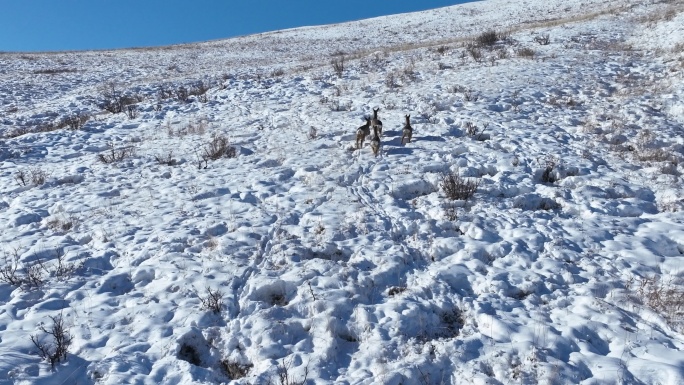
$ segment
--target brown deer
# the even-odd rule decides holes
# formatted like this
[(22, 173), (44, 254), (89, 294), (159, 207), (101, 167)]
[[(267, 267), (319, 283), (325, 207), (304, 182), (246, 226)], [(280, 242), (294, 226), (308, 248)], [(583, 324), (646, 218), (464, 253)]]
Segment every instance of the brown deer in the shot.
[(356, 132), (356, 145), (357, 149), (358, 149), (362, 148), (365, 138), (370, 135), (371, 119), (372, 118), (366, 117), (365, 119), (367, 124), (363, 124), (365, 125), (359, 127)]
[(382, 135), (382, 127), (383, 129), (382, 121), (378, 119), (378, 113), (380, 109), (381, 108), (374, 108), (373, 111), (372, 127), (375, 129), (377, 128), (380, 136)]
[(376, 157), (377, 157), (380, 149), (380, 138), (378, 134), (378, 130), (377, 127), (373, 127), (374, 129), (374, 135), (372, 139), (371, 140), (371, 148), (375, 156)]
[(403, 145), (405, 144), (404, 140), (408, 138), (407, 143), (410, 143), (412, 138), (412, 133), (413, 129), (410, 124), (410, 115), (405, 115), (405, 117), (406, 121), (402, 131), (403, 133), (401, 141), (402, 146)]

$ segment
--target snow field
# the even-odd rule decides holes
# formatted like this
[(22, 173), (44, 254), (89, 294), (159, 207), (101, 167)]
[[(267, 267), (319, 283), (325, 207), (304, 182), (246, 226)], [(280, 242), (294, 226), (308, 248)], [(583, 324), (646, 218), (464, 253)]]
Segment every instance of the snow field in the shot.
[[(138, 104), (138, 118), (100, 113), (78, 131), (60, 130), (2, 139), (0, 216), (7, 225), (0, 237), (6, 256), (17, 255), (23, 266), (42, 258), (51, 275), (39, 290), (0, 283), (0, 381), (21, 384), (49, 384), (65, 382), (166, 384), (231, 382), (222, 362), (249, 366), (249, 374), (235, 383), (266, 383), (286, 368), (293, 382), (308, 376), (308, 383), (375, 384), (425, 383), (674, 384), (684, 383), (681, 313), (669, 313), (646, 297), (653, 276), (681, 293), (683, 241), (681, 166), (681, 52), (675, 52), (682, 13), (644, 24), (644, 16), (666, 12), (673, 5), (612, 3), (558, 7), (554, 1), (516, 6), (493, 1), (380, 19), (372, 29), (368, 21), (301, 29), (165, 49), (31, 55), (5, 54), (2, 93), (18, 111), (6, 115), (0, 130), (8, 132), (23, 124), (90, 109), (99, 85), (115, 78), (148, 98)], [(38, 357), (28, 336), (39, 333), (38, 325), (62, 313), (74, 338), (68, 360), (54, 371)], [(216, 82), (205, 102), (154, 101), (157, 86), (164, 81), (181, 84), (207, 76)], [(476, 63), (458, 41), (483, 30), (482, 25), (511, 30), (511, 41), (496, 44), (508, 57), (483, 49), (486, 59)], [(354, 151), (355, 130), (376, 106), (384, 125), (381, 154), (374, 158), (369, 146)], [(444, 171), (480, 181), (478, 191), (470, 201), (447, 201), (439, 186)], [(338, 79), (312, 50), (353, 41), (344, 75)], [(238, 157), (208, 161), (206, 169), (198, 169), (198, 157), (213, 135), (227, 135)], [(55, 60), (91, 70), (46, 76), (32, 72)], [(21, 186), (15, 175), (31, 168), (46, 170), (45, 184)], [(110, 146), (135, 149), (128, 158), (107, 165), (97, 160)], [(201, 307), (208, 288), (224, 293), (220, 315)], [(71, 277), (54, 275), (57, 249), (77, 268)], [(405, 113), (411, 115), (415, 140), (403, 147), (400, 142)], [(426, 41), (435, 29), (448, 27), (443, 34), (454, 42)], [(153, 157), (171, 153), (178, 165), (159, 164)], [(518, 57), (517, 48), (533, 48), (534, 59)], [(536, 45), (534, 36), (551, 34), (550, 45)], [(236, 76), (220, 77), (226, 62)], [(555, 25), (556, 18), (574, 18), (574, 23)], [(469, 137), (469, 123), (480, 131)], [(282, 67), (284, 76), (269, 76)], [(434, 47), (449, 46), (442, 55)], [(317, 138), (306, 136), (314, 126)]]

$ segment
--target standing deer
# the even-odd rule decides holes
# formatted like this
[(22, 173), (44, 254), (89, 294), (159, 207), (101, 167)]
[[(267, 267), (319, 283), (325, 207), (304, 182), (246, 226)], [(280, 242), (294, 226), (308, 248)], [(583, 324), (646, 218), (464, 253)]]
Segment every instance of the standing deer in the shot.
[(410, 124), (410, 115), (405, 115), (405, 117), (406, 121), (402, 131), (403, 133), (401, 141), (402, 146), (406, 143), (404, 141), (406, 137), (407, 139), (407, 143), (410, 143), (412, 138), (412, 132), (413, 130)]
[(362, 148), (365, 138), (370, 135), (371, 119), (372, 118), (366, 117), (365, 119), (367, 123), (363, 125), (358, 128), (356, 132), (356, 145), (357, 149), (358, 149)]
[(377, 127), (373, 127), (374, 129), (374, 136), (371, 140), (371, 147), (374, 154), (377, 158), (380, 148), (380, 138), (378, 134), (378, 130)]
[(375, 129), (377, 128), (380, 136), (382, 135), (382, 130), (383, 126), (382, 125), (382, 121), (378, 119), (378, 113), (380, 109), (379, 106), (378, 108), (374, 108), (373, 111), (372, 127)]

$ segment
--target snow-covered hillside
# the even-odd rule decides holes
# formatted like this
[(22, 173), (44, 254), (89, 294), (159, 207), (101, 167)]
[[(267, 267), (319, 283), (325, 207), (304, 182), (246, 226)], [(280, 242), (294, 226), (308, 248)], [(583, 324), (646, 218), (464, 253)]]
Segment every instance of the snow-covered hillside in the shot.
[[(434, 10), (327, 26), (301, 28), (198, 44), (114, 51), (0, 54), (0, 384), (653, 384), (684, 384), (684, 209), (682, 174), (684, 155), (684, 2), (490, 0)], [(356, 150), (356, 132), (376, 107), (383, 125), (379, 157), (372, 156), (370, 137)], [(468, 199), (450, 199), (445, 183), (478, 185)], [(55, 326), (64, 326), (66, 362), (54, 349)], [(414, 139), (401, 144), (405, 115), (409, 115)]]

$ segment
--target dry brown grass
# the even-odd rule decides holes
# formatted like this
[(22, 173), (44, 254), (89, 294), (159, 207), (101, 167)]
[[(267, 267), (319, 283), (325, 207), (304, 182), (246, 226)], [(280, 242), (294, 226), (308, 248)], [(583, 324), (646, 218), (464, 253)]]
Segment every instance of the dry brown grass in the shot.
[(525, 47), (523, 47), (516, 50), (516, 54), (520, 57), (529, 59), (533, 59), (535, 55), (535, 51), (533, 49)]
[(77, 226), (78, 221), (75, 217), (71, 216), (63, 216), (61, 217), (56, 217), (49, 220), (46, 222), (47, 227), (53, 231), (60, 232), (67, 232), (71, 230)]
[(53, 75), (67, 73), (73, 73), (78, 71), (74, 68), (44, 68), (46, 69), (41, 69), (35, 70), (31, 73), (36, 74), (42, 74)]
[(654, 275), (653, 276), (639, 277), (634, 279), (627, 284), (627, 289), (632, 291), (632, 299), (646, 306), (661, 316), (674, 328), (680, 331), (684, 331), (684, 286), (680, 279), (670, 278), (663, 278), (662, 276)]
[(655, 7), (651, 8), (651, 12), (645, 15), (635, 18), (636, 22), (646, 25), (646, 27), (651, 28), (662, 22), (672, 21), (676, 16), (684, 10), (684, 4), (680, 1), (671, 1), (667, 6), (663, 7)]

